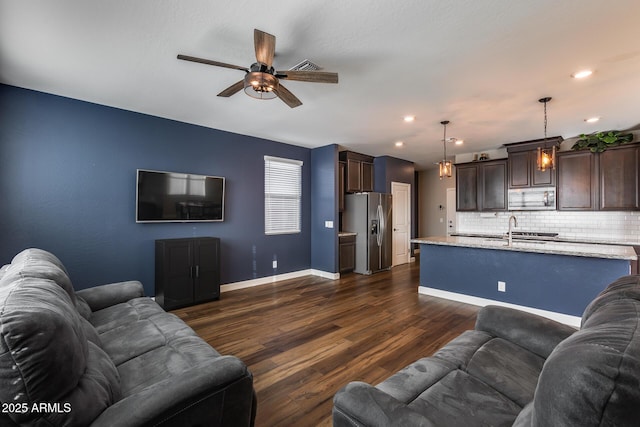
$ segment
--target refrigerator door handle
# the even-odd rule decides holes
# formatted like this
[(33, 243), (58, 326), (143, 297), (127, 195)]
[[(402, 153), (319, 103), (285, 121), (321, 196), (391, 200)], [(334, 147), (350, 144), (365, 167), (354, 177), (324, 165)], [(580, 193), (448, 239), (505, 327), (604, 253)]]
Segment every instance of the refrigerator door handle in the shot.
[(379, 230), (378, 234), (376, 235), (377, 241), (378, 246), (381, 247), (382, 245), (383, 237), (385, 233), (386, 229), (385, 219), (384, 216), (383, 209), (381, 204), (379, 204), (377, 208), (377, 214), (378, 218)]

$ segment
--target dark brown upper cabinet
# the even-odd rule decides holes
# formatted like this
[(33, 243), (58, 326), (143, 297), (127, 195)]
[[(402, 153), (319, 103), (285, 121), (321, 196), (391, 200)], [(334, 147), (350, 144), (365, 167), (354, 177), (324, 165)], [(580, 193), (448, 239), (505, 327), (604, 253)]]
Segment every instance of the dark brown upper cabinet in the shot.
[(507, 207), (507, 159), (498, 160), (466, 163), (456, 165), (456, 185), (457, 211), (505, 211)]
[(599, 210), (640, 210), (640, 147), (636, 145), (634, 146), (622, 146), (611, 148), (597, 155), (599, 171)]
[(374, 176), (373, 157), (362, 154), (349, 151), (342, 151), (339, 155), (339, 160), (345, 162), (346, 166), (345, 173), (345, 192), (349, 193), (362, 192), (369, 192), (373, 191), (374, 183)]
[(561, 136), (544, 139), (540, 139), (515, 143), (505, 144), (508, 154), (509, 188), (516, 188), (548, 187), (556, 185), (556, 170), (551, 168), (541, 171), (537, 169), (537, 148), (547, 149), (554, 146), (558, 147), (563, 140)]
[(598, 167), (595, 156), (591, 151), (561, 152), (557, 157), (558, 164), (557, 167), (558, 176), (557, 197), (557, 210), (596, 210), (598, 206), (597, 200), (598, 196), (597, 186), (598, 182)]
[(640, 210), (640, 144), (610, 148), (601, 153), (592, 153), (588, 151), (581, 151), (563, 152), (558, 155), (558, 210), (608, 210), (613, 211)]

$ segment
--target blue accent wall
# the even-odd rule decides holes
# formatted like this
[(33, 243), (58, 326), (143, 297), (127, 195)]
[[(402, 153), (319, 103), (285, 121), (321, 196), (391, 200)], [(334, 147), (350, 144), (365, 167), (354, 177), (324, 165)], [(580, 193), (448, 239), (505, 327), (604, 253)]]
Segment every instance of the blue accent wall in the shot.
[(388, 156), (383, 156), (374, 158), (374, 189), (376, 192), (391, 193), (391, 182), (407, 183), (411, 185), (411, 237), (416, 237), (418, 224), (417, 217), (417, 199), (415, 190), (417, 185), (415, 167), (413, 162), (408, 161)]
[[(338, 163), (338, 148), (335, 144), (311, 150), (311, 180), (312, 184), (311, 195), (311, 267), (321, 271), (337, 273), (339, 269), (338, 250)], [(324, 225), (326, 221), (333, 221), (333, 228), (328, 228)]]
[[(623, 260), (572, 256), (451, 246), (420, 244), (420, 285), (432, 288), (576, 316), (581, 316), (587, 305), (609, 284), (620, 277), (629, 274), (630, 262)], [(497, 281), (506, 281), (506, 292), (497, 292)]]
[[(230, 283), (311, 268), (311, 149), (231, 133), (0, 84), (0, 264), (8, 263), (16, 253), (27, 247), (39, 247), (55, 253), (66, 266), (77, 290), (113, 281), (136, 279), (142, 281), (148, 295), (154, 295), (154, 243), (155, 239), (208, 236), (221, 237), (221, 282)], [(226, 177), (225, 221), (221, 223), (183, 223), (135, 224), (135, 192), (137, 168), (222, 176)], [(269, 236), (264, 235), (264, 155), (303, 160), (302, 232), (298, 234)], [(271, 268), (273, 259), (278, 259), (278, 269)]]

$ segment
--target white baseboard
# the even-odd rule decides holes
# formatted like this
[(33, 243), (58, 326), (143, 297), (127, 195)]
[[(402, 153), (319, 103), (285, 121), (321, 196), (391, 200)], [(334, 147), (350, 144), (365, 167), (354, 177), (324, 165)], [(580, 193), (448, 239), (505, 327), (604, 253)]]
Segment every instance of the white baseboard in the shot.
[(307, 269), (294, 272), (286, 273), (233, 283), (221, 285), (220, 290), (221, 293), (267, 284), (285, 280), (307, 276), (311, 275), (318, 276), (336, 281), (340, 277), (339, 273), (331, 273), (313, 269)]
[(575, 327), (580, 327), (581, 317), (574, 316), (561, 313), (553, 312), (504, 302), (461, 294), (423, 286), (418, 286), (418, 293), (437, 297), (483, 307), (487, 305), (495, 305), (512, 308), (531, 313), (565, 324)]

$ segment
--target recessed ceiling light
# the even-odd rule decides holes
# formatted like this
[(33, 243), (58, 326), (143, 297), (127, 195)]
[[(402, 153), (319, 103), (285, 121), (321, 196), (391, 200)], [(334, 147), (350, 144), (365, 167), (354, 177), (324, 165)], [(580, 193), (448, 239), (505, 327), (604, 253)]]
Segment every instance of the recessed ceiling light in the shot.
[(600, 119), (600, 117), (592, 117), (584, 120), (585, 122), (590, 123), (594, 123), (599, 121)]
[(455, 142), (456, 145), (462, 145), (464, 142), (464, 140), (458, 139), (456, 139)]
[(572, 75), (573, 78), (580, 79), (585, 78), (591, 75), (592, 75), (593, 72), (590, 70), (582, 70), (573, 74)]
[(404, 119), (405, 122), (411, 122), (415, 121), (415, 116), (413, 116), (407, 115), (409, 116), (405, 116)]
[(398, 147), (402, 147), (404, 144), (404, 142), (402, 141), (397, 141), (396, 143), (395, 141), (395, 146)]

